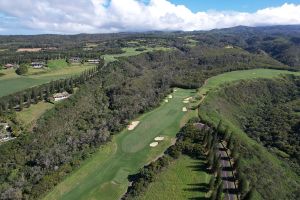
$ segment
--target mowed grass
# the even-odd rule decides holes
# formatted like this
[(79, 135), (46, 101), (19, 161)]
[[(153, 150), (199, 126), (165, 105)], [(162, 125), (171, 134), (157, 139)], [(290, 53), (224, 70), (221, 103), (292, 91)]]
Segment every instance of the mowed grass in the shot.
[(17, 118), (20, 121), (26, 126), (33, 126), (37, 119), (38, 119), (48, 110), (54, 107), (54, 104), (49, 103), (47, 102), (43, 102), (43, 101), (36, 104), (32, 104), (29, 108), (25, 108), (20, 112), (16, 112)]
[[(127, 178), (129, 174), (137, 173), (140, 168), (154, 159), (163, 154), (166, 148), (171, 145), (182, 124), (182, 119), (189, 120), (183, 117), (189, 113), (182, 112), (182, 107), (185, 106), (182, 102), (184, 98), (194, 95), (196, 91), (188, 90), (178, 89), (168, 103), (163, 103), (156, 109), (141, 116), (137, 120), (141, 123), (132, 131), (124, 130), (113, 138), (112, 142), (105, 145), (79, 168), (56, 187), (43, 199), (50, 200), (58, 199), (69, 200), (91, 199), (112, 200), (119, 199), (126, 191), (129, 183)], [(158, 147), (152, 148), (149, 145), (156, 136), (166, 136), (165, 140), (159, 143)]]
[(253, 70), (248, 70), (236, 71), (225, 73), (209, 78), (206, 83), (201, 89), (200, 87), (200, 95), (204, 95), (210, 90), (216, 89), (222, 85), (226, 83), (232, 82), (234, 81), (251, 79), (260, 78), (272, 78), (278, 76), (282, 74), (291, 74), (300, 75), (300, 72), (294, 72), (283, 70), (262, 69), (251, 69)]
[(93, 65), (81, 65), (77, 66), (73, 66), (55, 69), (56, 70), (46, 69), (47, 70), (39, 69), (30, 69), (29, 74), (24, 76), (19, 76), (15, 73), (13, 69), (5, 70), (1, 70), (1, 73), (4, 73), (4, 75), (0, 77), (0, 97), (8, 95), (39, 85), (47, 83), (53, 80), (63, 79), (71, 76), (80, 74), (81, 73), (87, 69), (89, 69), (93, 67)]
[[(121, 49), (125, 52), (124, 53), (118, 54), (112, 54), (104, 55), (103, 57), (106, 63), (112, 62), (116, 60), (120, 57), (125, 57), (134, 56), (138, 55), (142, 53), (148, 52), (161, 50), (162, 51), (170, 50), (170, 48), (160, 47), (154, 47), (156, 48), (148, 47), (126, 47), (128, 48), (123, 48)], [(143, 51), (137, 51), (135, 50), (139, 48), (145, 48), (145, 50)]]
[(55, 60), (49, 60), (47, 64), (48, 66), (48, 68), (53, 69), (68, 67), (68, 64), (65, 59), (57, 59)]
[(143, 200), (164, 200), (168, 199), (177, 200), (198, 199), (205, 198), (206, 188), (210, 180), (210, 175), (203, 170), (200, 169), (205, 165), (205, 161), (195, 160), (187, 156), (182, 156), (172, 163), (166, 170), (159, 174), (157, 178), (154, 182), (150, 184), (145, 194), (136, 199)]

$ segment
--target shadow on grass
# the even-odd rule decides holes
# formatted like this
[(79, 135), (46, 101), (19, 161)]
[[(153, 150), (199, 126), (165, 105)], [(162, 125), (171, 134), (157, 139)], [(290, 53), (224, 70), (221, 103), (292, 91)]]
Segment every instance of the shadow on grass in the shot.
[(186, 167), (190, 168), (195, 171), (202, 171), (208, 173), (209, 173), (209, 171), (206, 164), (202, 161), (198, 161), (200, 162), (193, 162), (193, 165), (190, 165)]
[[(189, 184), (187, 185), (192, 187), (183, 189), (184, 191), (197, 192), (207, 193), (209, 190), (209, 185), (206, 183), (197, 183), (193, 184)], [(188, 199), (193, 200), (204, 200), (208, 198), (203, 197), (193, 197)]]

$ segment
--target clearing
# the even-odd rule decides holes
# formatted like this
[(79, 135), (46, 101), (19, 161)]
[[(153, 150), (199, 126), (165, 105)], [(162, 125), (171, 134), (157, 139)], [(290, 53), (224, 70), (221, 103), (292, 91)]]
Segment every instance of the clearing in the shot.
[[(54, 200), (62, 199), (66, 200), (81, 199), (99, 199), (100, 196), (102, 200), (115, 200), (120, 198), (126, 191), (129, 183), (127, 179), (129, 174), (137, 173), (139, 169), (156, 158), (164, 152), (166, 148), (172, 144), (172, 141), (180, 129), (190, 117), (195, 115), (188, 112), (182, 113), (183, 99), (195, 94), (195, 90), (187, 90), (179, 89), (173, 95), (173, 100), (168, 103), (162, 103), (161, 106), (141, 116), (136, 120), (141, 122), (134, 130), (130, 131), (126, 129), (114, 137), (112, 142), (103, 146), (90, 158), (84, 162), (80, 168), (75, 171), (50, 192), (44, 199), (48, 200), (53, 199)], [(156, 148), (152, 148), (148, 145), (152, 143), (154, 138), (162, 135), (165, 137)]]
[(205, 195), (210, 179), (210, 175), (201, 168), (205, 168), (205, 161), (193, 159), (187, 156), (182, 155), (180, 158), (171, 163), (165, 171), (161, 172), (155, 181), (148, 186), (146, 193), (137, 199), (142, 200), (163, 200), (170, 199), (174, 200), (197, 199), (205, 199)]

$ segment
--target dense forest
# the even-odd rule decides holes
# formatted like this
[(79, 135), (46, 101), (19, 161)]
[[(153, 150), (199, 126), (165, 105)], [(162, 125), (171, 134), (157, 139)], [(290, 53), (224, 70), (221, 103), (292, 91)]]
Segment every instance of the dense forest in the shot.
[(300, 117), (299, 113), (300, 105), (300, 78), (296, 76), (291, 76), (275, 80), (263, 80), (247, 82), (242, 82), (233, 86), (225, 88), (226, 99), (242, 108), (245, 114), (240, 116), (239, 120), (242, 128), (248, 135), (264, 145), (277, 155), (283, 159), (288, 160), (298, 173), (300, 176)]

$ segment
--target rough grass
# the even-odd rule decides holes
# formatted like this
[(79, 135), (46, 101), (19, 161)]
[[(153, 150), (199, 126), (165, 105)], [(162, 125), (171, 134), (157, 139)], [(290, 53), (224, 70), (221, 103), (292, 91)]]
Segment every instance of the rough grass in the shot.
[(54, 107), (54, 104), (53, 104), (46, 102), (40, 102), (37, 104), (33, 104), (28, 108), (24, 108), (21, 112), (17, 112), (16, 115), (17, 115), (17, 119), (21, 121), (24, 125), (30, 128), (30, 126), (34, 125), (35, 122), (48, 110)]
[(206, 188), (208, 184), (210, 179), (210, 175), (201, 168), (205, 165), (204, 161), (195, 160), (187, 156), (181, 156), (178, 160), (174, 161), (166, 170), (162, 172), (154, 182), (150, 184), (145, 194), (140, 197), (139, 200), (163, 200), (170, 199), (175, 200), (198, 199), (204, 198), (206, 193)]
[[(119, 199), (125, 193), (129, 183), (127, 179), (129, 174), (137, 173), (140, 168), (162, 154), (168, 146), (170, 146), (180, 128), (181, 121), (187, 113), (182, 112), (183, 103), (183, 99), (194, 94), (191, 90), (179, 90), (173, 95), (173, 99), (169, 99), (169, 103), (164, 103), (159, 107), (150, 112), (143, 115), (137, 119), (141, 123), (132, 131), (125, 130), (114, 137), (112, 142), (105, 145), (79, 168), (62, 182), (51, 192), (44, 198), (48, 200), (53, 199), (62, 199), (66, 200), (81, 199)], [(149, 145), (155, 137), (162, 135), (167, 138), (154, 148), (150, 148)]]

